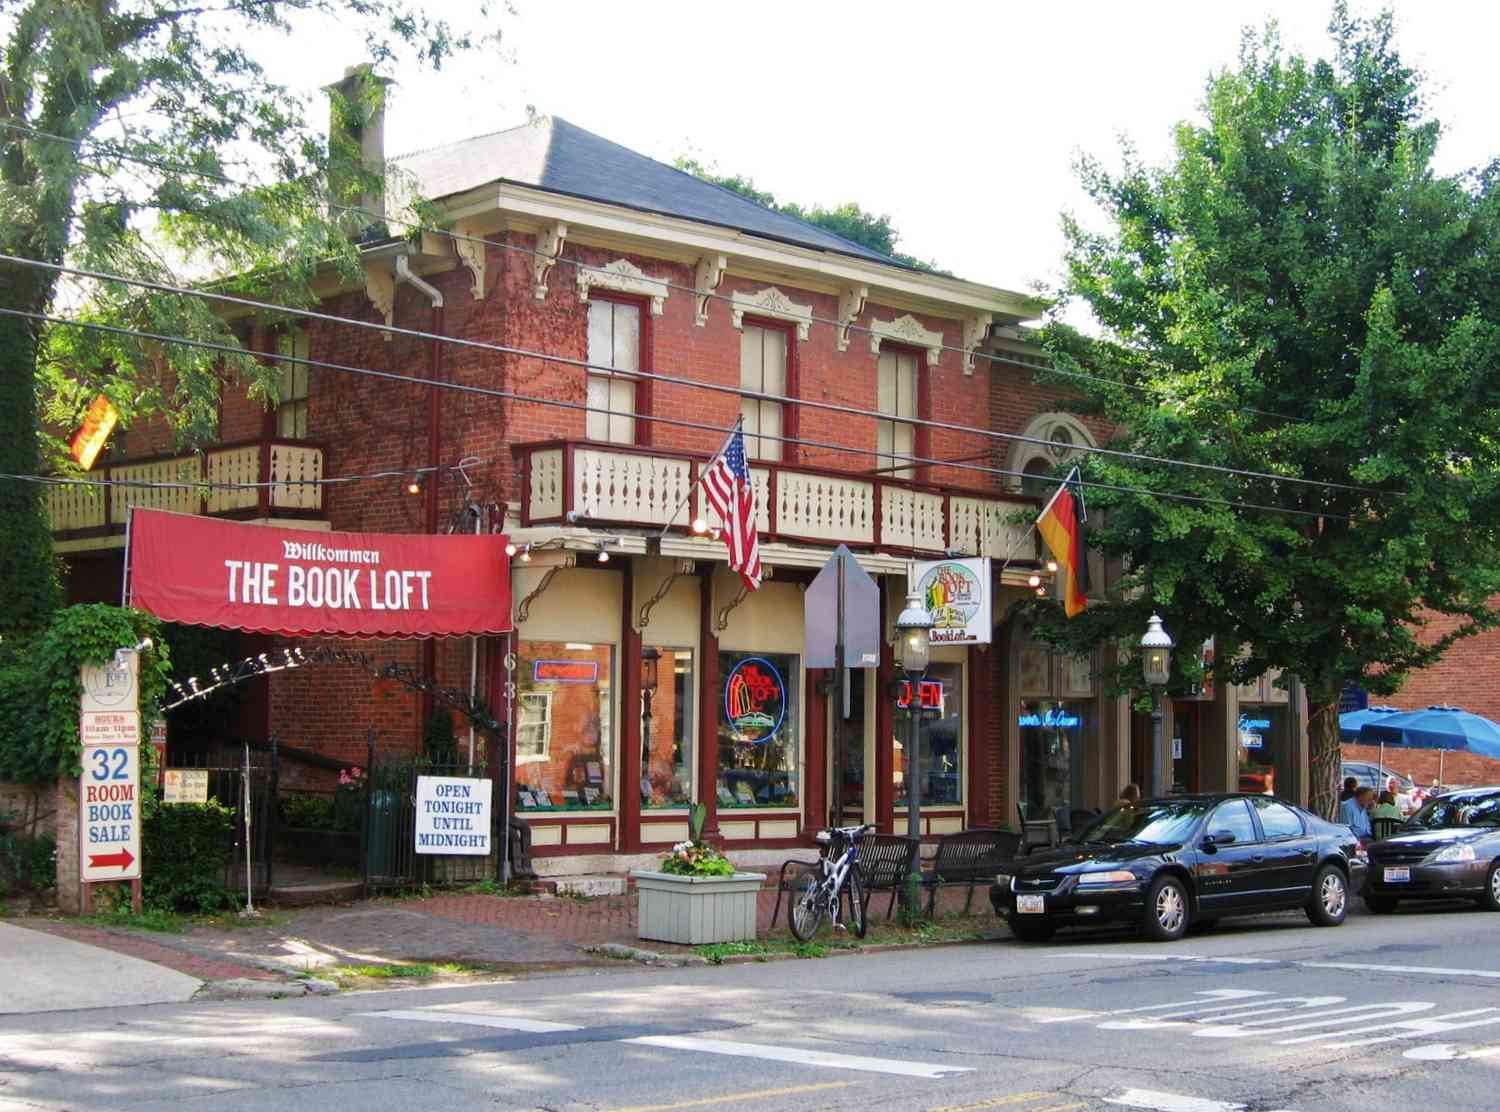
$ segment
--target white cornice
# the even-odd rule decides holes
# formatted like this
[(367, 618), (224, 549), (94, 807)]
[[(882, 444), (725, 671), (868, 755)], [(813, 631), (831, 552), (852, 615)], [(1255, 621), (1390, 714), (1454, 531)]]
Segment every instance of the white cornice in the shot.
[(731, 294), (731, 314), (733, 327), (741, 330), (743, 326), (743, 318), (746, 313), (796, 323), (799, 341), (809, 340), (812, 317), (812, 306), (794, 302), (776, 286), (769, 286), (752, 294), (736, 290)]
[(652, 315), (662, 315), (665, 300), (669, 293), (667, 282), (649, 277), (627, 259), (620, 258), (602, 267), (579, 267), (575, 270), (580, 302), (588, 302), (591, 288), (595, 287), (633, 294), (649, 298)]
[[(1044, 301), (1017, 292), (779, 242), (735, 230), (566, 196), (500, 181), (489, 204), (508, 214), (539, 223), (558, 221), (580, 225), (640, 241), (664, 243), (699, 256), (710, 251), (728, 254), (738, 264), (774, 267), (789, 274), (813, 274), (837, 288), (865, 285), (878, 303), (881, 290), (961, 312), (953, 316), (985, 311), (1009, 320), (1037, 320), (1045, 308)], [(486, 204), (471, 194), (463, 209), (464, 216), (482, 211)]]
[(927, 329), (911, 315), (907, 314), (892, 321), (874, 319), (869, 323), (871, 349), (874, 354), (880, 354), (882, 340), (889, 340), (926, 348), (929, 368), (935, 366), (942, 360), (943, 336), (941, 332)]

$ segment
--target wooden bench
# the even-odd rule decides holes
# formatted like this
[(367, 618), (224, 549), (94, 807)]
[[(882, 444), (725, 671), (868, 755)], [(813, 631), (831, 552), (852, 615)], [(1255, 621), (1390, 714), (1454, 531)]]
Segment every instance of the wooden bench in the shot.
[(922, 884), (928, 888), (927, 914), (933, 913), (939, 887), (944, 883), (968, 883), (964, 914), (969, 913), (975, 884), (992, 881), (995, 875), (1009, 866), (1021, 850), (1022, 838), (1020, 834), (992, 829), (972, 829), (939, 837), (935, 857), (931, 868), (922, 874)]
[[(916, 840), (900, 836), (871, 833), (862, 836), (856, 861), (865, 895), (866, 910), (873, 891), (891, 891), (886, 918), (891, 917), (896, 899), (909, 873), (914, 870), (918, 847)], [(778, 877), (776, 901), (770, 926), (775, 927), (784, 894), (796, 891), (806, 873), (821, 868), (818, 860), (792, 859), (783, 863)]]

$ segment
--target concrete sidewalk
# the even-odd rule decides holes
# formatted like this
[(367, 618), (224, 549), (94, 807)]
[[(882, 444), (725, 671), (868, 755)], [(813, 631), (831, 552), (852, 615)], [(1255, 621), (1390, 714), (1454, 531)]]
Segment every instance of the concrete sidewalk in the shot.
[(0, 1014), (7, 1014), (188, 1001), (203, 983), (197, 978), (145, 960), (55, 935), (0, 922)]

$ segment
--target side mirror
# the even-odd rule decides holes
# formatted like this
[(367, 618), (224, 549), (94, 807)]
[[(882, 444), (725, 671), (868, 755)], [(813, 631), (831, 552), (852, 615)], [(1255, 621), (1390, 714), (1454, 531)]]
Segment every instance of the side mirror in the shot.
[(1234, 833), (1228, 830), (1220, 830), (1209, 833), (1205, 836), (1202, 843), (1202, 848), (1211, 852), (1218, 847), (1235, 843), (1237, 839)]

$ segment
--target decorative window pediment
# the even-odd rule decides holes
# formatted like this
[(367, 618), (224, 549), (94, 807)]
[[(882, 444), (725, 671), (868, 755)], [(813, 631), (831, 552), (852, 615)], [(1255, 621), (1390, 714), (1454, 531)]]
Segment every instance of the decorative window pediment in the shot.
[(767, 318), (789, 321), (796, 324), (799, 341), (806, 341), (809, 337), (812, 318), (812, 306), (795, 303), (777, 287), (769, 286), (752, 294), (736, 291), (731, 295), (731, 313), (733, 326), (737, 329), (743, 329), (743, 318), (746, 313)]
[(588, 303), (591, 289), (596, 287), (650, 298), (651, 314), (657, 316), (662, 314), (669, 287), (665, 281), (649, 277), (627, 259), (620, 258), (602, 267), (578, 267), (577, 280), (580, 301)]
[(904, 343), (927, 349), (927, 361), (929, 367), (937, 365), (942, 357), (943, 333), (927, 329), (909, 313), (892, 321), (872, 320), (869, 326), (872, 352), (879, 356), (882, 340), (888, 340)]

